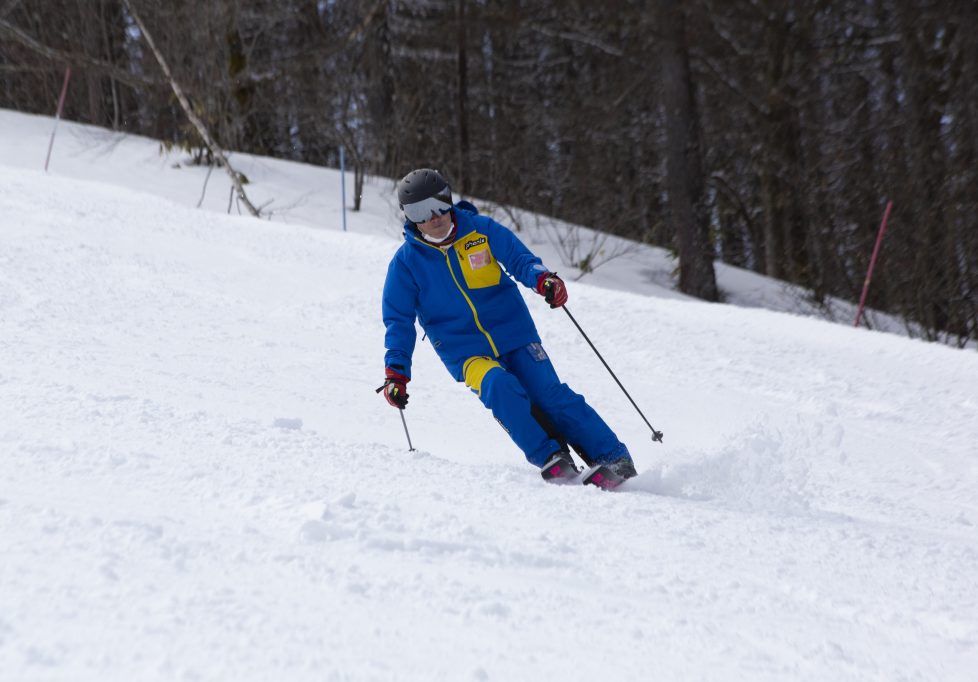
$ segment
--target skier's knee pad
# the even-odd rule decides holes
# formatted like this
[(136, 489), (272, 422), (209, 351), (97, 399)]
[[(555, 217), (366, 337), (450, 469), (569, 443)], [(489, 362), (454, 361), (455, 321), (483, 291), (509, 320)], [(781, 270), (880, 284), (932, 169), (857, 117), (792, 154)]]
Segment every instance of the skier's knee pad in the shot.
[(501, 368), (501, 365), (496, 361), (488, 357), (480, 356), (468, 358), (463, 367), (463, 375), (466, 386), (473, 390), (481, 396), (483, 382), (486, 376), (492, 369)]

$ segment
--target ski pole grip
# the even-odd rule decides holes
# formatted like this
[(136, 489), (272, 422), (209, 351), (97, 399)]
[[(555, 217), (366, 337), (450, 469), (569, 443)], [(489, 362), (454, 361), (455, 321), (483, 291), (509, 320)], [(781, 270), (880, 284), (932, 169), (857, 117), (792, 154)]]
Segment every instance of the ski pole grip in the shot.
[[(559, 307), (553, 304), (554, 296), (553, 290), (554, 282), (548, 278), (544, 280), (542, 285), (544, 290), (544, 298), (547, 303), (550, 304), (551, 309)], [(550, 273), (555, 276), (557, 273)]]

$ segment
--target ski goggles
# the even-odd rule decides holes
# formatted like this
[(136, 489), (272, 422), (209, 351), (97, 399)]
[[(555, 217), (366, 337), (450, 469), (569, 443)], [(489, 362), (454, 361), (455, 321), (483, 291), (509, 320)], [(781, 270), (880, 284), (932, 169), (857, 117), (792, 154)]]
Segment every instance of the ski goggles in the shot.
[(403, 210), (405, 215), (408, 220), (415, 224), (426, 222), (434, 216), (439, 216), (448, 213), (452, 207), (450, 201), (445, 201), (446, 197), (438, 196), (433, 196), (417, 202), (403, 205)]

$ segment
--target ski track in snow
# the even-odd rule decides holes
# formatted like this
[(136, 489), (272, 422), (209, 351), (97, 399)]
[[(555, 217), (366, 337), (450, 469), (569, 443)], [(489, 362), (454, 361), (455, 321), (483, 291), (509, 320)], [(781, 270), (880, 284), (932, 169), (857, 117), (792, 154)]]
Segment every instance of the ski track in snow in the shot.
[(451, 381), (420, 337), (407, 420), (419, 452), (407, 453), (400, 420), (372, 391), (381, 380), (380, 283), (396, 241), (203, 213), (121, 187), (0, 168), (0, 680), (98, 679), (483, 680), (552, 679), (969, 680), (978, 668), (978, 360), (975, 354), (780, 314), (571, 286), (571, 308), (665, 437), (665, 445), (652, 445), (644, 426), (568, 322), (527, 296), (558, 371), (606, 416), (634, 451), (641, 474), (618, 493), (544, 484), (465, 389)]

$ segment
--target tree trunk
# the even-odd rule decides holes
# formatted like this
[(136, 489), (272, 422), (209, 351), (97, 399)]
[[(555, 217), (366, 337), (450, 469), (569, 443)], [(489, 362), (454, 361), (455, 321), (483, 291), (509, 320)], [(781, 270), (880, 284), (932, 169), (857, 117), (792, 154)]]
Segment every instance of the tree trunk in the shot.
[(689, 63), (689, 54), (682, 5), (676, 0), (662, 0), (659, 5), (662, 31), (661, 56), (667, 137), (667, 182), (670, 217), (678, 245), (680, 266), (679, 287), (682, 292), (710, 301), (718, 301), (718, 296), (703, 193), (702, 165), (698, 129)]
[(457, 0), (457, 19), (458, 27), (457, 58), (458, 80), (458, 174), (457, 190), (461, 194), (466, 194), (469, 188), (468, 175), (468, 165), (469, 139), (467, 113), (466, 109), (468, 96), (467, 87), (466, 33), (465, 16), (465, 6), (466, 0)]

